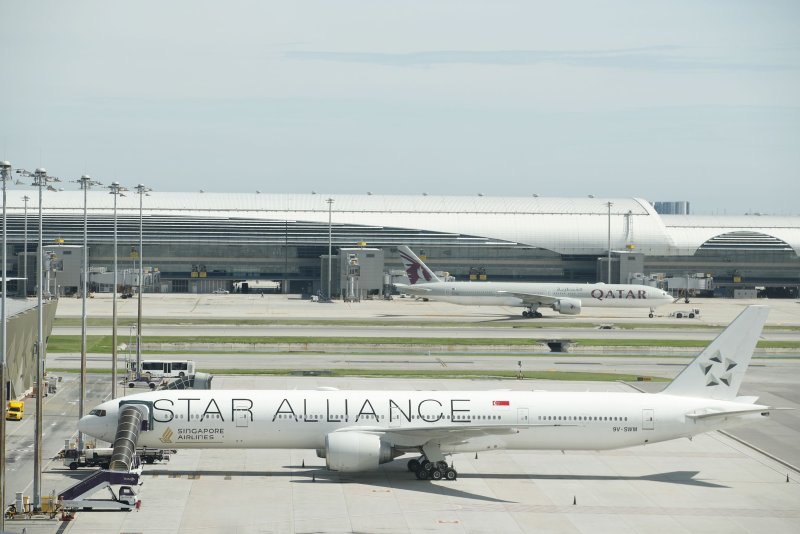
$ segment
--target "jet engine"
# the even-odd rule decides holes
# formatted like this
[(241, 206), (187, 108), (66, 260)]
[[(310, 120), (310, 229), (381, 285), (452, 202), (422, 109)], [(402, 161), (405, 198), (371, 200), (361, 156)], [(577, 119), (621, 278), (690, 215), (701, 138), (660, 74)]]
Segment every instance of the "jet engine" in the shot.
[(575, 315), (579, 314), (581, 310), (581, 301), (577, 299), (567, 298), (562, 298), (556, 302), (552, 305), (552, 309), (557, 312), (562, 314)]
[(389, 462), (402, 454), (380, 440), (379, 436), (360, 432), (334, 432), (326, 435), (325, 442), (325, 455), (327, 468), (334, 471), (353, 472), (376, 469), (379, 464)]

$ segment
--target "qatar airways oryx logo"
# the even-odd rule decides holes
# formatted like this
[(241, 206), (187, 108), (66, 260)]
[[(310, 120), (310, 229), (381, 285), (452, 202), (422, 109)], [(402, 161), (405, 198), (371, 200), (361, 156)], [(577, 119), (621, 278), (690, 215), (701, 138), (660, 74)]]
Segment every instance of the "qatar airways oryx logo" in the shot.
[(403, 260), (406, 267), (405, 271), (409, 279), (410, 284), (413, 285), (417, 283), (421, 278), (420, 271), (425, 280), (429, 282), (432, 280), (430, 272), (414, 259), (406, 254), (401, 252), (400, 255)]
[(608, 299), (647, 299), (647, 294), (646, 290), (635, 290), (618, 289), (614, 290), (610, 289), (606, 290), (602, 289), (593, 289), (590, 294), (592, 297), (600, 301)]

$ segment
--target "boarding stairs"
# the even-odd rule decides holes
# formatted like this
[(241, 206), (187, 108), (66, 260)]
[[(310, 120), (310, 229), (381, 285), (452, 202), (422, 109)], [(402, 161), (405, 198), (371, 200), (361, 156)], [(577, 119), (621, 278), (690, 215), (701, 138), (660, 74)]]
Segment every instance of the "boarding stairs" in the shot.
[[(125, 405), (121, 410), (109, 469), (96, 471), (59, 494), (59, 502), (66, 510), (129, 510), (138, 506), (140, 502), (133, 489), (140, 484), (141, 466), (136, 451), (136, 443), (143, 426), (146, 414), (145, 407), (136, 405)], [(108, 488), (112, 499), (89, 499), (90, 496), (104, 488)], [(113, 489), (114, 485), (119, 487), (116, 494)]]

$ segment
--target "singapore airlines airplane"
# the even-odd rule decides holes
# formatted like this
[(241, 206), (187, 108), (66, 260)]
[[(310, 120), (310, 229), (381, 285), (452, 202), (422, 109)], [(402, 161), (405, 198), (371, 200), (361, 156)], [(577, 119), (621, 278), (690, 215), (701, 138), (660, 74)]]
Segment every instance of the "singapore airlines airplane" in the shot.
[(429, 299), (468, 305), (494, 305), (523, 307), (528, 308), (521, 314), (527, 318), (538, 318), (543, 316), (537, 309), (541, 307), (548, 307), (561, 314), (577, 315), (585, 307), (650, 308), (649, 318), (653, 318), (656, 307), (675, 301), (668, 293), (660, 289), (642, 285), (554, 283), (500, 282), (443, 282), (406, 246), (399, 246), (400, 253), (410, 284), (395, 284), (400, 292)]
[(342, 391), (331, 388), (304, 391), (236, 390), (166, 390), (138, 394), (102, 403), (79, 421), (80, 431), (101, 440), (113, 442), (121, 419), (120, 430), (126, 425), (132, 410), (139, 410), (142, 430), (132, 445), (139, 447), (180, 448), (271, 448), (316, 449), (331, 470), (349, 472), (373, 469), (406, 453), (422, 453), (407, 464), (419, 479), (454, 480), (458, 474), (444, 457), (454, 453), (505, 449), (600, 450), (621, 448), (691, 436), (756, 420), (769, 415), (771, 407), (756, 404), (757, 398), (736, 396), (769, 311), (765, 306), (749, 306), (660, 393), (502, 391)]

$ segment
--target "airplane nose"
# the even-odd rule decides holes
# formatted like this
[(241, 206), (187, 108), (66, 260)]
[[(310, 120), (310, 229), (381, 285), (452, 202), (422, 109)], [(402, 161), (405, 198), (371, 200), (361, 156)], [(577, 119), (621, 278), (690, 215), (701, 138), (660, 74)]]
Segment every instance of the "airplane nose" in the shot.
[(78, 425), (79, 431), (95, 438), (108, 441), (108, 436), (106, 436), (107, 430), (106, 417), (99, 417), (95, 415), (86, 415), (79, 420)]
[(92, 423), (92, 419), (96, 419), (96, 417), (92, 415), (86, 415), (79, 420), (78, 425), (78, 430), (83, 433), (90, 434), (88, 435), (93, 435), (92, 431), (94, 430)]

